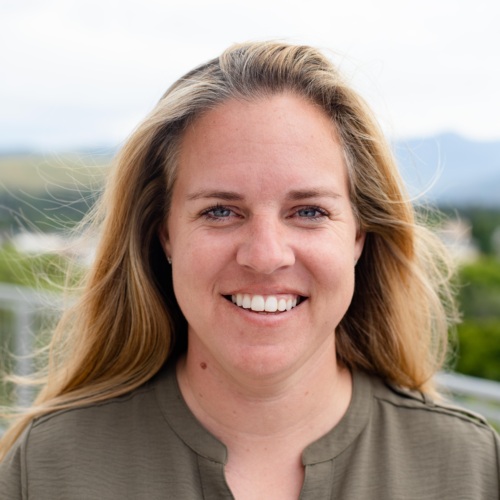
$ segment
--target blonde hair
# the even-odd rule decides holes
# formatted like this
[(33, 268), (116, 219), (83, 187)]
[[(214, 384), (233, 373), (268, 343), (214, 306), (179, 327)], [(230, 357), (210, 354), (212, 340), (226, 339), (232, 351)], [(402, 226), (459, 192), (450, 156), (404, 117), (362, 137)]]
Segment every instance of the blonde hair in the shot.
[(167, 218), (177, 165), (176, 157), (184, 129), (201, 114), (232, 98), (249, 100), (284, 92), (294, 93), (321, 107), (336, 126), (342, 141), (350, 180), (350, 195), (360, 228), (367, 233), (365, 247), (356, 269), (356, 286), (352, 303), (336, 332), (338, 357), (347, 367), (366, 370), (398, 385), (429, 392), (433, 390), (431, 377), (444, 361), (449, 323), (455, 312), (449, 281), (451, 268), (445, 251), (431, 232), (416, 222), (413, 207), (406, 194), (389, 148), (374, 118), (362, 99), (344, 82), (331, 62), (314, 48), (274, 42), (233, 45), (219, 57), (189, 72), (170, 87), (151, 114), (139, 125), (119, 154), (96, 215), (101, 234), (95, 262), (89, 272), (80, 298), (62, 317), (51, 342), (51, 354), (44, 386), (32, 407), (23, 413), (3, 438), (1, 449), (5, 452), (34, 418), (57, 410), (91, 404), (126, 393), (150, 379), (166, 361), (184, 351), (186, 346), (186, 322), (179, 309), (172, 288), (170, 269), (158, 239), (159, 228)]

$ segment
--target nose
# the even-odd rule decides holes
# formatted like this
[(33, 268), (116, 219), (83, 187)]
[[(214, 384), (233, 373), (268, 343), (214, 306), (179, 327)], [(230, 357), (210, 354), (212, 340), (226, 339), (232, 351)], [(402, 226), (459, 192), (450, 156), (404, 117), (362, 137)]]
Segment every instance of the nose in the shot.
[(279, 269), (293, 265), (295, 262), (295, 254), (287, 239), (287, 228), (278, 220), (270, 220), (269, 217), (256, 217), (249, 225), (243, 240), (240, 244), (237, 251), (237, 263), (246, 268), (262, 274), (270, 274)]

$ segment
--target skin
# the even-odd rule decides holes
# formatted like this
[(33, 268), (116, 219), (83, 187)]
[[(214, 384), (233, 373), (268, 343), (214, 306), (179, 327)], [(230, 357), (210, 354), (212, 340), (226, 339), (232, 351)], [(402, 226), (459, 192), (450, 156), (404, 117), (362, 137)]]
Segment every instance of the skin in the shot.
[[(282, 94), (247, 102), (231, 100), (201, 116), (185, 134), (181, 146), (178, 171), (169, 218), (160, 236), (166, 255), (172, 258), (174, 290), (179, 304), (188, 322), (188, 352), (178, 365), (179, 384), (189, 407), (206, 428), (227, 445), (230, 453), (225, 477), (237, 498), (257, 498), (274, 490), (273, 498), (297, 498), (304, 477), (300, 459), (303, 448), (335, 426), (347, 409), (351, 394), (351, 374), (336, 362), (334, 331), (349, 306), (354, 291), (354, 264), (362, 252), (364, 236), (358, 229), (349, 199), (347, 175), (342, 149), (334, 126), (323, 111), (304, 99), (291, 94)], [(230, 298), (238, 294), (273, 296), (286, 299), (299, 297), (299, 305), (289, 311), (270, 313), (256, 312), (236, 306)]]

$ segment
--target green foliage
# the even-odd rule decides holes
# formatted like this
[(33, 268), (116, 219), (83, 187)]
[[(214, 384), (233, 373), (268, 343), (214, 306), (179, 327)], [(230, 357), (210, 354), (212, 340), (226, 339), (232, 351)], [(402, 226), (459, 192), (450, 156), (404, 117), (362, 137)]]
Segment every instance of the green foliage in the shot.
[(492, 379), (500, 381), (500, 261), (490, 258), (483, 258), (476, 262), (463, 266), (460, 272), (460, 281), (462, 285), (460, 291), (460, 302), (464, 317), (464, 321), (458, 328), (458, 339), (459, 343), (456, 370), (465, 374)]
[(475, 263), (464, 266), (461, 271), (460, 276), (460, 281), (462, 285), (460, 299), (463, 312), (466, 318), (483, 319), (487, 319), (500, 318), (500, 261), (490, 258), (483, 258)]
[(461, 276), (465, 283), (465, 284), (470, 283), (476, 285), (495, 288), (498, 291), (500, 291), (500, 263), (497, 259), (491, 258), (482, 258), (475, 262), (462, 266), (461, 271)]
[(500, 211), (498, 208), (476, 207), (461, 207), (459, 208), (439, 207), (442, 212), (451, 217), (459, 217), (468, 221), (472, 228), (472, 236), (478, 245), (481, 252), (486, 255), (493, 255), (495, 251), (493, 247), (491, 236), (496, 228), (500, 226)]
[(34, 255), (21, 253), (16, 250), (10, 245), (6, 245), (0, 248), (0, 283), (8, 283), (17, 284), (38, 289), (44, 289), (56, 291), (60, 290), (65, 285), (68, 266), (68, 262), (64, 257), (54, 254), (38, 254)]
[(455, 369), (462, 373), (474, 376), (500, 381), (500, 318), (498, 319), (480, 321), (474, 320), (466, 320), (458, 327), (459, 345), (457, 363)]

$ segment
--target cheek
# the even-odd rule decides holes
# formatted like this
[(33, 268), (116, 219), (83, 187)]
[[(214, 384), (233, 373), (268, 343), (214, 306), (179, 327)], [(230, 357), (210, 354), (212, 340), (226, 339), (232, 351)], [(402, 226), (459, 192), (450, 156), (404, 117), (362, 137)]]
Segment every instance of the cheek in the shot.
[(335, 272), (339, 272), (354, 265), (356, 249), (356, 243), (354, 234), (347, 233), (338, 232), (317, 236), (313, 234), (307, 238), (303, 239), (297, 247), (301, 254), (302, 258), (309, 262), (316, 269), (323, 269), (325, 273)]
[(322, 251), (311, 249), (307, 254), (305, 259), (309, 272), (312, 274), (314, 283), (320, 289), (322, 294), (341, 296), (350, 301), (354, 288), (354, 258), (352, 249), (342, 245), (329, 244), (324, 246)]
[(213, 238), (207, 238), (203, 233), (193, 233), (188, 235), (180, 235), (173, 246), (174, 254), (173, 270), (174, 288), (178, 293), (182, 293), (189, 296), (194, 296), (200, 293), (205, 293), (207, 289), (212, 289), (218, 277), (222, 271), (228, 267), (230, 257), (228, 248), (213, 241)]

